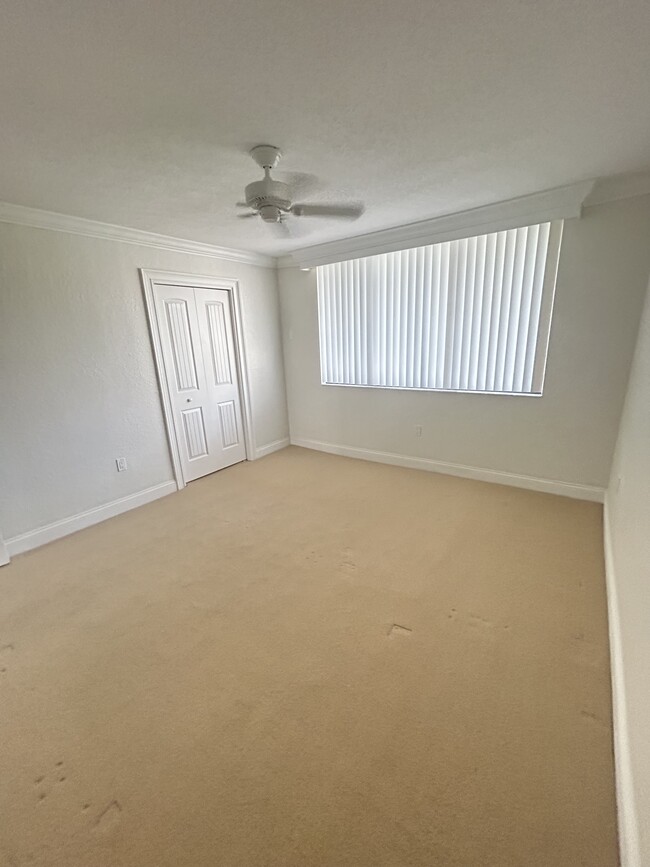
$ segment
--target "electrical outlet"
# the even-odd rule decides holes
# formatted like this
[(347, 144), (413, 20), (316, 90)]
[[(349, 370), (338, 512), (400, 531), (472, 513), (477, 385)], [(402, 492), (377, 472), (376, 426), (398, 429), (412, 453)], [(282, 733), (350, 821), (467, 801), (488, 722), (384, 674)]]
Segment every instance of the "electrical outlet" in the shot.
[(128, 467), (127, 465), (127, 461), (125, 457), (121, 457), (116, 459), (115, 464), (116, 462), (117, 471), (120, 472), (126, 471)]
[(416, 437), (421, 437), (422, 435), (423, 429), (422, 425), (416, 425), (415, 428), (415, 433)]

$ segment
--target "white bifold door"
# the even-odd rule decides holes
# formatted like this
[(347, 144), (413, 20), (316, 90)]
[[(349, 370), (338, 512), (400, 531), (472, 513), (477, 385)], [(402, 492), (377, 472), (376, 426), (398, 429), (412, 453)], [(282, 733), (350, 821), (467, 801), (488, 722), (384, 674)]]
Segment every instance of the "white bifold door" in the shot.
[(230, 293), (226, 290), (183, 287), (155, 284), (154, 289), (156, 311), (176, 434), (185, 482), (190, 481), (246, 459), (237, 364), (236, 359)]

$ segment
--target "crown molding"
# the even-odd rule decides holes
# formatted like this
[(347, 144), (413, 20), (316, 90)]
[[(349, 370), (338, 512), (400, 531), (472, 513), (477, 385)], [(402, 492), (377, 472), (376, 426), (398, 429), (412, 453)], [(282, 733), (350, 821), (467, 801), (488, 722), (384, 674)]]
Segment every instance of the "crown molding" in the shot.
[(265, 267), (275, 267), (274, 257), (247, 251), (213, 245), (87, 219), (4, 202), (0, 202), (0, 222), (56, 231), (83, 236), (132, 244), (171, 251), (186, 253)]
[(301, 251), (294, 251), (296, 252), (282, 255), (276, 258), (276, 268), (281, 270), (284, 269), (295, 269), (310, 270), (312, 266), (302, 265), (298, 262), (297, 257)]
[[(309, 267), (453, 240), (553, 220), (580, 216), (584, 200), (594, 188), (594, 181), (586, 181), (572, 185), (536, 193), (530, 195), (401, 226), (303, 248), (291, 253), (294, 267)], [(278, 261), (278, 267), (290, 267), (286, 256)]]
[(590, 207), (615, 201), (642, 196), (650, 194), (650, 171), (616, 175), (599, 179), (595, 184), (593, 189), (587, 197), (584, 203), (584, 207)]
[(263, 267), (302, 268), (451, 240), (555, 219), (579, 217), (583, 208), (618, 200), (650, 194), (650, 172), (638, 172), (582, 182), (427, 220), (303, 248), (279, 257), (193, 241), (0, 201), (0, 222), (73, 234), (226, 260)]

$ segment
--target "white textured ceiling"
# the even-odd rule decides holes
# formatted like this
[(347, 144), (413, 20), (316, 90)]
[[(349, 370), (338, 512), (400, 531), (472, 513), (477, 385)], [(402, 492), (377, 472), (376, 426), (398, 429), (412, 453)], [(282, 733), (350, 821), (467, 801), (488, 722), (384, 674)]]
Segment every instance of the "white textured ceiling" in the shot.
[[(0, 200), (220, 245), (272, 253), (439, 215), (589, 178), (646, 169), (650, 163), (650, 2), (646, 0), (399, 0), (151, 0), (147, 2), (92, 0), (4, 2), (0, 41)], [(286, 154), (281, 168), (317, 175), (318, 181), (304, 183), (297, 197), (313, 201), (364, 200), (367, 211), (356, 223), (304, 220), (310, 230), (301, 241), (280, 241), (257, 220), (236, 220), (234, 204), (259, 171), (245, 153), (258, 142), (279, 145)]]

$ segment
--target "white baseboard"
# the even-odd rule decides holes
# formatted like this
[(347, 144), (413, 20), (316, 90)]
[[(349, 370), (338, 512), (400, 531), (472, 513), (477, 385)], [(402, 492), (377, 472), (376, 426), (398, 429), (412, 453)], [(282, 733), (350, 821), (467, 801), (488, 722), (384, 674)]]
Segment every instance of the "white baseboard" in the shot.
[(386, 452), (329, 443), (291, 436), (291, 443), (295, 445), (339, 455), (409, 468), (418, 469), (521, 488), (602, 503), (605, 492), (603, 488), (539, 478), (453, 463)]
[(263, 446), (256, 448), (255, 455), (256, 459), (263, 457), (274, 452), (285, 448), (290, 445), (290, 439), (287, 437), (269, 443)]
[(166, 495), (177, 491), (176, 481), (168, 481), (136, 493), (22, 534), (6, 540), (6, 547), (10, 556), (20, 554), (130, 510), (146, 504)]
[(611, 670), (616, 791), (620, 856), (621, 867), (641, 867), (638, 824), (634, 792), (627, 719), (627, 710), (617, 585), (612, 546), (608, 501), (606, 497), (604, 511), (604, 543)]
[(10, 561), (10, 556), (5, 542), (1, 534), (0, 537), (0, 566), (7, 565)]

